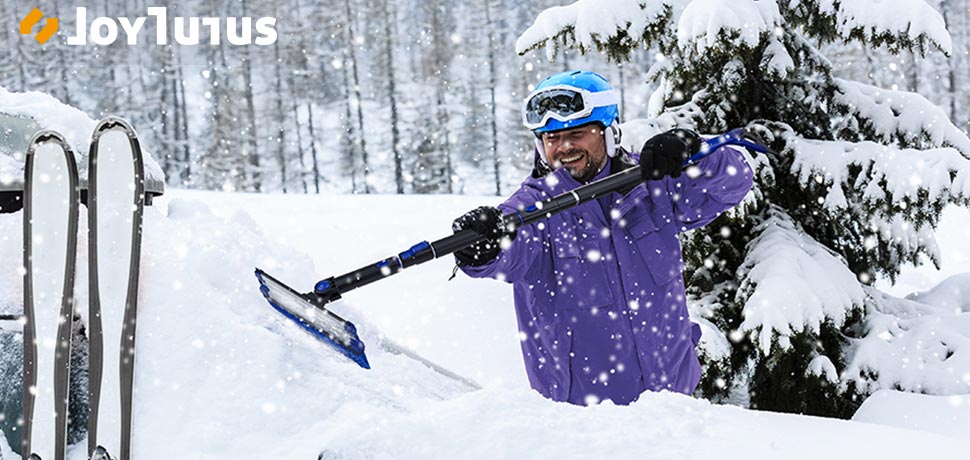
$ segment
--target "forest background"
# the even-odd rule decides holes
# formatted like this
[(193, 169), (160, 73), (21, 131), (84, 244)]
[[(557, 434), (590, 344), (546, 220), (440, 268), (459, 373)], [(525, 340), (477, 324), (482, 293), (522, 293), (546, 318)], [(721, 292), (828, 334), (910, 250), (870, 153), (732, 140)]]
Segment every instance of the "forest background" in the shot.
[[(166, 173), (168, 185), (179, 188), (292, 193), (418, 193), (509, 194), (531, 168), (532, 135), (521, 126), (520, 102), (546, 74), (579, 67), (600, 72), (622, 91), (622, 120), (646, 117), (648, 101), (657, 84), (647, 81), (647, 72), (660, 56), (655, 49), (631, 54), (629, 62), (609, 62), (604, 55), (563, 48), (552, 62), (543, 51), (515, 54), (515, 41), (540, 12), (563, 1), (480, 0), (469, 2), (446, 0), (282, 0), (278, 1), (224, 0), (187, 1), (167, 5), (169, 17), (275, 17), (278, 40), (270, 46), (236, 46), (223, 39), (219, 45), (206, 44), (206, 28), (202, 28), (201, 46), (159, 45), (144, 39), (133, 47), (120, 39), (110, 46), (68, 46), (65, 38), (76, 29), (74, 7), (86, 6), (88, 21), (97, 16), (146, 16), (146, 1), (42, 2), (37, 6), (49, 16), (60, 17), (61, 32), (43, 46), (15, 27), (32, 6), (16, 0), (0, 0), (0, 44), (0, 85), (11, 91), (44, 91), (98, 119), (113, 113), (130, 119)], [(838, 76), (888, 89), (917, 92), (947, 111), (952, 122), (965, 132), (970, 124), (970, 93), (958, 90), (970, 80), (968, 9), (966, 0), (930, 2), (944, 17), (953, 40), (953, 56), (904, 52), (898, 55), (852, 43), (821, 46)]]

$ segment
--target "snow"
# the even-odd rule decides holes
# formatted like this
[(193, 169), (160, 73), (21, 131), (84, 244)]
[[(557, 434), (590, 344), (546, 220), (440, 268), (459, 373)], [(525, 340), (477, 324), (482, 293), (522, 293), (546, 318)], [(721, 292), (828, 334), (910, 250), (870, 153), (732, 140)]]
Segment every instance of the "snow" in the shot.
[(953, 458), (967, 445), (966, 441), (912, 431), (844, 421), (745, 410), (729, 406), (715, 406), (705, 401), (666, 392), (646, 395), (628, 408), (607, 404), (586, 408), (544, 401), (540, 396), (524, 390), (500, 391), (488, 390), (439, 403), (429, 402), (411, 413), (391, 413), (376, 407), (357, 407), (358, 413), (348, 415), (347, 424), (322, 439), (331, 455), (324, 459), (408, 459), (429, 458), (502, 459), (523, 458), (546, 459), (577, 458), (644, 459), (748, 459), (752, 458), (777, 459), (878, 458), (882, 459)]
[[(199, 200), (226, 217), (242, 210), (261, 226), (266, 239), (277, 244), (300, 248), (312, 261), (315, 269), (295, 270), (292, 275), (282, 276), (265, 262), (254, 264), (294, 288), (307, 290), (322, 277), (342, 274), (401, 252), (423, 240), (431, 241), (450, 235), (452, 219), (478, 206), (499, 204), (498, 197), (450, 196), (422, 196), (268, 195), (178, 191), (176, 195)], [(355, 306), (365, 312), (384, 334), (422, 354), (434, 353), (437, 362), (484, 385), (505, 383), (527, 385), (518, 342), (518, 332), (512, 306), (512, 293), (504, 283), (476, 280), (460, 275), (449, 281), (454, 265), (453, 258), (442, 258), (348, 294), (335, 308), (340, 315), (346, 307)], [(287, 259), (273, 256), (271, 263), (280, 264)]]
[[(298, 289), (308, 289), (320, 277), (343, 273), (401, 251), (423, 239), (431, 240), (448, 235), (451, 219), (480, 204), (494, 204), (496, 197), (255, 195), (173, 190), (146, 211), (136, 367), (134, 457), (151, 459), (290, 458), (313, 458), (323, 450), (328, 459), (387, 458), (755, 458), (798, 459), (835, 458), (953, 458), (970, 447), (967, 441), (917, 431), (862, 423), (752, 411), (669, 393), (647, 394), (628, 408), (605, 404), (587, 408), (549, 402), (527, 388), (508, 284), (459, 276), (450, 282), (451, 258), (435, 261), (347, 294), (332, 310), (356, 323), (374, 369), (364, 371), (273, 311), (260, 296), (251, 270), (257, 265)], [(19, 293), (20, 213), (0, 217), (0, 299), (16, 299)], [(385, 339), (396, 341), (484, 387), (480, 390), (443, 375), (410, 358), (384, 350)], [(86, 306), (86, 271), (79, 265), (78, 305)], [(78, 257), (83, 261), (87, 250), (83, 212)], [(73, 449), (70, 459), (83, 459), (82, 449)]]
[(533, 24), (519, 36), (515, 47), (517, 53), (522, 53), (561, 33), (565, 29), (572, 29), (578, 44), (584, 50), (592, 49), (597, 40), (603, 41), (622, 32), (628, 33), (632, 37), (639, 37), (648, 26), (662, 19), (666, 8), (684, 2), (680, 0), (667, 0), (651, 2), (643, 2), (639, 0), (580, 0), (570, 5), (550, 8), (540, 13)]
[(887, 390), (881, 390), (869, 397), (857, 411), (852, 420), (856, 421), (929, 432), (965, 440), (970, 432), (970, 395), (934, 396)]
[[(867, 303), (866, 338), (853, 339), (856, 349), (843, 373), (861, 388), (874, 391), (880, 389), (895, 389), (939, 395), (970, 394), (970, 314), (931, 304), (893, 297), (870, 288), (866, 294), (872, 299)], [(960, 294), (947, 293), (954, 297), (943, 302), (951, 305)], [(878, 380), (869, 379), (872, 373), (878, 373)], [(935, 297), (941, 300), (942, 293), (937, 290)]]
[[(793, 140), (792, 148), (795, 157), (791, 171), (798, 176), (803, 186), (821, 176), (823, 182), (838, 187), (871, 187), (872, 183), (880, 184), (878, 188), (892, 192), (888, 197), (880, 189), (866, 189), (866, 197), (873, 201), (888, 198), (894, 203), (916, 199), (918, 193), (925, 190), (930, 201), (947, 201), (951, 198), (970, 197), (970, 161), (953, 148), (943, 148), (922, 150), (897, 148), (867, 141), (856, 143), (840, 141), (821, 141), (797, 138)], [(849, 165), (861, 167), (870, 172), (864, 183), (849, 183)], [(845, 206), (844, 192), (839, 192), (835, 201), (826, 200), (825, 207)], [(950, 171), (956, 172), (955, 177), (951, 176)]]
[[(661, 28), (676, 24), (677, 45), (683, 50), (702, 53), (712, 46), (745, 46), (751, 48), (757, 45), (763, 33), (775, 33), (778, 26), (784, 23), (776, 0), (667, 0), (646, 2), (638, 0), (580, 0), (568, 5), (549, 8), (539, 14), (535, 22), (516, 41), (516, 52), (521, 54), (544, 44), (550, 48), (549, 57), (554, 56), (555, 39), (560, 38), (567, 43), (573, 42), (584, 51), (622, 36), (635, 41), (641, 40), (648, 27)], [(821, 0), (804, 6), (832, 19), (839, 35), (845, 37), (855, 34), (870, 43), (888, 34), (905, 37), (925, 48), (928, 41), (949, 55), (954, 45), (941, 15), (923, 0), (903, 0), (890, 2), (886, 0), (857, 0), (849, 1)], [(784, 58), (779, 56), (779, 61), (769, 64), (769, 69), (784, 70)]]
[(687, 5), (679, 19), (677, 27), (677, 44), (683, 49), (693, 48), (694, 52), (703, 53), (711, 46), (724, 46), (725, 41), (721, 37), (730, 37), (736, 32), (735, 44), (753, 48), (759, 43), (761, 33), (773, 30), (780, 17), (777, 8), (773, 1), (757, 2), (750, 0), (693, 0)]
[(834, 82), (837, 89), (835, 96), (836, 101), (849, 107), (851, 112), (871, 125), (879, 140), (889, 143), (898, 138), (913, 143), (925, 135), (929, 138), (931, 146), (951, 146), (963, 152), (970, 152), (970, 140), (967, 135), (953, 124), (944, 110), (917, 93), (889, 90), (853, 81), (836, 78)]
[(769, 40), (766, 48), (764, 52), (764, 56), (762, 65), (770, 73), (776, 74), (781, 78), (788, 77), (789, 73), (795, 69), (795, 64), (794, 60), (778, 37), (772, 36)]
[(906, 298), (915, 301), (939, 307), (944, 310), (948, 310), (954, 313), (965, 312), (970, 312), (970, 291), (970, 273), (963, 273), (948, 277), (939, 284), (928, 291), (919, 293), (912, 294)]
[(840, 36), (848, 36), (853, 32), (861, 33), (868, 42), (884, 34), (902, 35), (915, 42), (920, 42), (924, 36), (947, 54), (952, 54), (952, 39), (947, 31), (942, 15), (923, 0), (854, 0), (850, 1), (820, 0), (817, 7), (824, 14), (837, 16), (836, 26)]

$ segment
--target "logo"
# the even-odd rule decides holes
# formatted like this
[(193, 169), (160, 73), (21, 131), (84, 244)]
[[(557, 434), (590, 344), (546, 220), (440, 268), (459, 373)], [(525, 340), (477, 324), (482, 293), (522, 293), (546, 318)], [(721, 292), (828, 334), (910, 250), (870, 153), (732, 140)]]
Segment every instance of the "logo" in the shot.
[[(95, 17), (89, 21), (86, 7), (77, 7), (75, 20), (76, 30), (67, 37), (66, 44), (73, 46), (82, 46), (90, 44), (101, 46), (113, 45), (119, 38), (129, 45), (137, 45), (145, 25), (150, 22), (154, 23), (154, 33), (148, 32), (156, 45), (167, 45), (172, 37), (175, 43), (181, 45), (198, 45), (202, 43), (217, 45), (225, 41), (232, 45), (240, 46), (253, 44), (262, 46), (275, 44), (278, 37), (275, 17), (264, 17), (256, 19), (249, 17), (185, 17), (177, 16), (169, 19), (167, 7), (147, 7), (145, 15), (134, 18), (124, 17)], [(48, 18), (43, 27), (35, 37), (39, 43), (44, 44), (57, 32), (59, 27), (57, 18)], [(20, 23), (20, 33), (25, 35), (30, 34), (33, 27), (43, 18), (43, 13), (35, 7)]]
[[(44, 15), (36, 6), (35, 8), (22, 19), (19, 25), (20, 34), (25, 35), (31, 34), (32, 29)], [(39, 32), (35, 35), (35, 39), (41, 44), (46, 43), (58, 30), (59, 26), (59, 22), (57, 18), (48, 18)]]

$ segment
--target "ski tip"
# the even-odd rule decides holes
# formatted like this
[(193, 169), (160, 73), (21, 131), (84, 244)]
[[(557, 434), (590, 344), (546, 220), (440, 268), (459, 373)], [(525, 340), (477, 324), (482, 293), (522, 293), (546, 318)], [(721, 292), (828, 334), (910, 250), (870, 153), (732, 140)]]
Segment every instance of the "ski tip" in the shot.
[(107, 449), (101, 446), (97, 446), (91, 456), (91, 460), (115, 460), (110, 455), (107, 450)]
[(98, 136), (104, 132), (117, 129), (123, 131), (129, 135), (134, 135), (134, 130), (131, 124), (123, 118), (116, 116), (108, 116), (98, 122), (93, 132)]
[(73, 159), (73, 149), (62, 134), (53, 130), (41, 130), (34, 134), (29, 142), (28, 155), (33, 154), (39, 144), (48, 143), (53, 143), (58, 145), (66, 152), (71, 153)]
[(293, 321), (319, 340), (329, 345), (336, 350), (365, 369), (371, 368), (365, 352), (365, 346), (358, 336), (355, 325), (322, 307), (311, 302), (306, 295), (301, 294), (277, 280), (260, 269), (256, 267), (255, 274), (260, 284), (260, 292), (270, 305), (285, 317)]

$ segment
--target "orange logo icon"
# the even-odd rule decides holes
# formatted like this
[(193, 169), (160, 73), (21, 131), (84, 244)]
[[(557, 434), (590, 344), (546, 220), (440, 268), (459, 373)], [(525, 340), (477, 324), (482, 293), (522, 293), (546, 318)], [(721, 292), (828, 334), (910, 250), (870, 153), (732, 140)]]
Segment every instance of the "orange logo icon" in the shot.
[[(31, 33), (31, 29), (43, 18), (43, 13), (36, 7), (21, 20), (19, 30), (21, 35), (26, 35)], [(35, 36), (36, 40), (42, 44), (46, 43), (57, 31), (59, 27), (57, 18), (48, 18), (39, 32)]]

